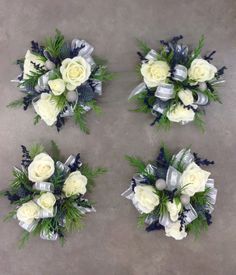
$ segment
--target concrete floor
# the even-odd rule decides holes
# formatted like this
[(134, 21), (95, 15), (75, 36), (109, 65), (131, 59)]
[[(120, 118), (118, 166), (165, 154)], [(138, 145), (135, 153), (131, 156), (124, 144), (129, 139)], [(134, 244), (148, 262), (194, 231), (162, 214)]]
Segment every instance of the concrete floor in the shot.
[[(90, 196), (96, 203), (97, 213), (87, 216), (85, 230), (69, 236), (64, 249), (57, 242), (48, 242), (35, 238), (22, 250), (17, 250), (17, 242), (20, 236), (21, 230), (14, 221), (7, 223), (2, 222), (3, 215), (11, 209), (6, 200), (0, 200), (1, 217), (0, 236), (0, 275), (61, 275), (65, 274), (94, 275), (173, 275), (236, 275), (236, 221), (235, 212), (236, 194), (235, 175), (236, 155), (236, 107), (235, 79), (236, 29), (236, 2), (232, 0), (219, 1), (215, 0), (172, 1), (168, 0), (102, 0), (69, 0), (65, 1), (47, 0), (36, 1), (28, 0), (0, 0), (0, 79), (1, 83), (0, 104), (0, 147), (1, 157), (0, 161), (1, 189), (7, 187), (11, 176), (11, 168), (20, 162), (20, 144), (28, 145), (35, 141), (45, 143), (53, 138), (60, 146), (64, 155), (81, 152), (83, 159), (93, 166), (101, 165), (109, 168), (109, 173), (99, 178), (94, 191)], [(23, 56), (32, 39), (39, 40), (48, 35), (52, 35), (55, 28), (59, 28), (69, 39), (77, 36), (85, 39), (95, 46), (95, 53), (108, 59), (111, 70), (119, 72), (121, 76), (106, 86), (101, 102), (104, 112), (99, 118), (93, 113), (87, 114), (91, 135), (83, 135), (72, 122), (68, 122), (60, 134), (41, 123), (35, 128), (32, 123), (33, 111), (9, 110), (5, 107), (8, 102), (18, 97), (19, 93), (10, 80), (18, 74), (18, 68), (12, 65), (14, 60)], [(194, 126), (174, 127), (170, 132), (159, 132), (148, 125), (152, 117), (128, 112), (132, 105), (126, 101), (130, 91), (138, 83), (134, 70), (137, 61), (135, 37), (146, 40), (155, 48), (158, 40), (167, 38), (177, 34), (183, 34), (187, 42), (195, 45), (202, 33), (206, 35), (206, 49), (217, 49), (215, 64), (219, 66), (224, 65), (228, 67), (225, 84), (220, 91), (223, 104), (212, 104), (207, 110), (205, 135), (201, 133)], [(216, 161), (216, 165), (211, 169), (219, 192), (213, 223), (208, 232), (202, 234), (197, 242), (192, 235), (180, 242), (165, 237), (163, 232), (146, 233), (136, 227), (137, 212), (128, 200), (123, 199), (119, 194), (127, 188), (134, 171), (123, 158), (124, 154), (137, 154), (146, 159), (154, 158), (161, 142), (165, 141), (174, 151), (192, 143), (193, 150)]]

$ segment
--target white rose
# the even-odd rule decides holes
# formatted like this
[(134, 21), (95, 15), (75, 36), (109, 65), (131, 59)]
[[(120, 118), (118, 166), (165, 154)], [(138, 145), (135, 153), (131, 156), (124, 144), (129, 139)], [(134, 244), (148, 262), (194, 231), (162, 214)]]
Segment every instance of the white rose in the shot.
[(69, 90), (73, 90), (89, 79), (89, 77), (91, 73), (91, 66), (83, 57), (79, 56), (77, 56), (72, 59), (68, 58), (62, 61), (62, 66), (61, 64), (60, 70), (62, 77), (66, 84), (66, 88)]
[(187, 106), (193, 104), (194, 100), (193, 95), (191, 90), (187, 89), (185, 90), (181, 90), (178, 92), (178, 96), (184, 105)]
[(73, 195), (77, 195), (82, 194), (83, 196), (86, 192), (87, 178), (78, 171), (75, 171), (70, 174), (66, 180), (63, 187), (63, 192), (65, 193), (66, 197), (69, 197)]
[(205, 186), (208, 179), (211, 173), (204, 170), (199, 167), (196, 163), (193, 162), (188, 165), (186, 169), (181, 176), (180, 180), (180, 184), (182, 189), (181, 193), (189, 196), (193, 196), (196, 192), (202, 192), (205, 190)]
[(55, 80), (50, 80), (49, 79), (48, 84), (51, 89), (53, 94), (57, 96), (57, 95), (61, 95), (65, 90), (65, 84), (63, 80), (61, 79), (53, 79)]
[(214, 78), (217, 71), (217, 68), (205, 60), (203, 59), (194, 59), (191, 64), (189, 71), (188, 69), (188, 74), (190, 79), (195, 81), (200, 82), (208, 81)]
[(151, 60), (146, 63), (142, 64), (141, 69), (141, 74), (143, 75), (144, 79), (144, 81), (148, 87), (156, 87), (160, 84), (164, 83), (167, 77), (169, 76), (170, 72), (169, 73), (170, 69), (169, 64), (163, 61), (157, 61)]
[(37, 155), (30, 164), (28, 168), (28, 175), (29, 179), (33, 182), (41, 182), (45, 180), (46, 180), (52, 176), (55, 170), (54, 162), (53, 160), (48, 154), (44, 153), (41, 153)]
[(17, 211), (17, 216), (18, 220), (28, 224), (31, 224), (34, 220), (35, 219), (39, 218), (39, 214), (40, 210), (39, 206), (34, 202), (32, 200), (30, 201), (25, 203), (20, 206)]
[(193, 110), (192, 109), (184, 108), (184, 106), (180, 104), (178, 104), (174, 109), (167, 112), (167, 117), (170, 121), (175, 122), (189, 122), (194, 120), (195, 114)]
[(57, 117), (61, 110), (57, 107), (57, 103), (54, 99), (53, 101), (52, 95), (51, 95), (47, 93), (42, 93), (39, 100), (33, 103), (34, 108), (36, 112), (41, 118), (48, 126), (51, 126), (56, 122), (57, 118)]
[(170, 219), (174, 222), (178, 220), (178, 215), (181, 210), (182, 206), (180, 202), (175, 199), (172, 201), (174, 202), (168, 201), (166, 205), (170, 216)]
[(187, 231), (186, 233), (185, 228), (183, 225), (181, 232), (180, 229), (180, 221), (176, 221), (178, 222), (171, 223), (167, 226), (165, 228), (165, 232), (167, 237), (172, 237), (176, 240), (181, 240), (187, 236)]
[(56, 198), (55, 197), (51, 192), (46, 192), (48, 193), (43, 193), (37, 200), (37, 204), (42, 208), (46, 210), (50, 213), (53, 214), (53, 206), (54, 206), (56, 202)]
[(31, 72), (35, 72), (37, 71), (32, 63), (32, 62), (36, 64), (37, 65), (43, 66), (45, 63), (40, 57), (36, 55), (31, 53), (29, 49), (26, 53), (24, 61), (23, 72), (23, 79), (28, 79), (28, 75), (32, 74), (31, 73)]
[(154, 210), (155, 207), (159, 205), (159, 197), (155, 192), (155, 188), (149, 185), (139, 185), (134, 188), (134, 192), (133, 201), (134, 205), (143, 212), (145, 213), (149, 213)]

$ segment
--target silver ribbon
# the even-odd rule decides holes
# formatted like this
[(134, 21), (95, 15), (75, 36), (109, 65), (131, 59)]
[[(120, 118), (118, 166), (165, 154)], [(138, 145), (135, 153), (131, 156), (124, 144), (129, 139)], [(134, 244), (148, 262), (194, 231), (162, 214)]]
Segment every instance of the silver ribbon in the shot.
[[(83, 214), (89, 213), (96, 212), (96, 210), (93, 206), (89, 207), (86, 207), (80, 206), (75, 203), (74, 204), (75, 208), (76, 208)], [(87, 202), (89, 200), (85, 199), (80, 200), (83, 202)]]
[(166, 108), (167, 104), (166, 102), (159, 100), (157, 100), (152, 109), (152, 114), (155, 115), (156, 115), (155, 112), (157, 112), (163, 114)]
[(39, 214), (39, 218), (41, 219), (54, 217), (56, 214), (56, 209), (53, 209), (53, 212), (50, 212), (46, 210), (41, 208)]
[[(56, 163), (57, 168), (66, 173), (69, 173), (70, 170), (69, 165), (73, 165), (73, 162), (74, 164), (76, 158), (74, 157), (76, 156), (70, 155), (67, 160), (66, 160), (64, 164), (62, 162), (58, 161)], [(83, 166), (82, 165), (82, 163), (81, 160), (78, 166), (79, 167)]]
[(145, 218), (145, 223), (148, 225), (152, 224), (153, 222), (157, 221), (157, 218), (156, 217), (152, 215), (148, 215), (146, 219)]
[(44, 230), (43, 229), (40, 233), (40, 238), (44, 240), (49, 240), (53, 241), (57, 240), (58, 236), (58, 233), (50, 232), (48, 232)]
[(157, 58), (157, 52), (153, 49), (151, 49), (147, 54), (145, 57), (145, 59), (152, 60), (156, 60)]
[(83, 57), (87, 57), (90, 56), (94, 49), (94, 47), (89, 44), (89, 43), (84, 40), (77, 39), (73, 39), (71, 43), (71, 46), (72, 50), (78, 48), (82, 46), (85, 46), (79, 51), (78, 55)]
[(172, 157), (172, 164), (175, 168), (177, 166), (180, 161), (181, 161), (181, 164), (185, 170), (186, 168), (190, 163), (194, 161), (194, 157), (193, 154), (192, 154), (190, 149), (187, 149), (185, 148), (183, 149), (178, 153)]
[(146, 89), (146, 84), (143, 82), (141, 83), (132, 90), (128, 98), (129, 99), (130, 99), (134, 96), (137, 95), (142, 92)]
[(166, 177), (166, 183), (167, 187), (166, 189), (170, 191), (172, 191), (177, 188), (178, 188), (180, 184), (179, 180), (180, 182), (181, 173), (174, 168), (173, 166), (169, 166)]
[[(188, 53), (189, 50), (187, 45), (181, 44), (177, 44), (175, 47), (175, 49), (178, 53), (182, 53), (182, 55), (187, 57)], [(173, 46), (172, 49), (174, 50)]]
[(96, 64), (93, 58), (89, 55), (90, 56), (86, 56), (85, 59), (90, 65), (93, 70), (96, 66)]
[(208, 101), (209, 101), (208, 97), (204, 94), (200, 92), (197, 92), (197, 99), (194, 103), (198, 105), (207, 105)]
[(92, 206), (91, 208), (87, 207), (77, 206), (78, 205), (74, 206), (83, 214), (89, 213), (96, 212), (96, 209)]
[(77, 104), (71, 105), (68, 104), (65, 109), (60, 115), (62, 117), (70, 117), (74, 115), (74, 109), (76, 105)]
[(171, 219), (170, 218), (168, 213), (166, 213), (166, 214), (159, 217), (159, 223), (165, 227), (172, 223)]
[(49, 71), (46, 73), (40, 77), (39, 76), (38, 83), (35, 87), (35, 90), (38, 92), (43, 91), (49, 88), (48, 83), (48, 82), (50, 78), (54, 73), (53, 71)]
[(130, 200), (132, 200), (134, 195), (134, 193), (131, 186), (121, 194), (121, 196), (126, 198)]
[(38, 223), (37, 219), (36, 221), (35, 219), (32, 223), (28, 224), (22, 221), (19, 222), (19, 226), (23, 228), (25, 230), (29, 232), (32, 232), (36, 227)]
[(208, 82), (212, 85), (212, 86), (224, 83), (226, 81), (223, 79), (220, 80), (214, 79)]
[(186, 225), (190, 223), (198, 217), (198, 214), (197, 213), (191, 204), (185, 206), (185, 208), (189, 211), (186, 211), (184, 212), (185, 216), (184, 221), (185, 221), (185, 225)]
[(163, 114), (165, 109), (165, 108), (160, 106), (159, 104), (155, 104), (153, 107), (152, 113), (154, 116), (156, 111), (157, 112)]
[(169, 84), (165, 83), (167, 84), (160, 84), (157, 88), (155, 94), (155, 96), (159, 98), (164, 101), (166, 101), (174, 97), (174, 88), (173, 84)]
[(94, 87), (95, 91), (93, 91), (99, 95), (102, 95), (102, 81), (97, 80), (93, 80), (93, 84), (96, 85)]
[(174, 67), (174, 70), (173, 77), (172, 77), (174, 80), (181, 81), (181, 82), (185, 80), (187, 77), (187, 68), (185, 66), (178, 64)]
[(45, 191), (52, 192), (54, 189), (54, 187), (52, 183), (48, 182), (38, 182), (40, 183), (35, 183), (33, 186), (34, 189), (41, 191)]
[(21, 80), (18, 80), (24, 75), (22, 73), (18, 75), (17, 78), (18, 79), (14, 79), (10, 80), (10, 82), (15, 83), (21, 83)]
[(207, 184), (206, 182), (206, 187), (210, 188), (209, 192), (207, 194), (207, 199), (208, 203), (206, 207), (206, 210), (208, 210), (210, 214), (213, 212), (214, 208), (213, 206), (215, 205), (217, 196), (217, 190), (214, 186), (214, 179), (208, 179)]
[(147, 173), (152, 175), (156, 175), (157, 168), (153, 165), (152, 164), (148, 164), (145, 169), (144, 172), (148, 172)]
[(147, 182), (146, 181), (145, 177), (141, 174), (136, 173), (133, 177), (132, 179), (134, 180), (137, 185), (140, 184)]

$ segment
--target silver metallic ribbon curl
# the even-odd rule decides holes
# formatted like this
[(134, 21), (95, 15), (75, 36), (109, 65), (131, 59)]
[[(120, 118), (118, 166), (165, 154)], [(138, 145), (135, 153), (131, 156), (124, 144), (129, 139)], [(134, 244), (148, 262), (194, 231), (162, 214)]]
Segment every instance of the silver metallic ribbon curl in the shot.
[(163, 83), (165, 84), (160, 84), (157, 88), (155, 94), (155, 96), (159, 98), (164, 101), (166, 101), (174, 97), (174, 86), (173, 84)]
[(204, 94), (200, 92), (197, 92), (197, 99), (194, 103), (194, 104), (201, 105), (207, 105), (209, 100), (207, 96)]
[(174, 80), (182, 82), (183, 81), (187, 78), (187, 68), (185, 66), (178, 64), (174, 67), (173, 77), (172, 77)]
[(156, 101), (156, 102), (153, 106), (152, 110), (152, 114), (155, 115), (155, 111), (156, 112), (163, 114), (166, 108), (166, 103), (160, 100), (161, 101)]
[(90, 56), (92, 53), (94, 49), (94, 47), (84, 40), (77, 39), (73, 39), (71, 43), (71, 46), (72, 50), (73, 50), (77, 48), (82, 48), (80, 47), (85, 46), (80, 50), (78, 55), (84, 57)]
[[(74, 164), (74, 163), (76, 159), (77, 158), (73, 155), (70, 155), (65, 162), (66, 163), (63, 163), (59, 161), (56, 162), (56, 167), (62, 171), (66, 172), (64, 173), (69, 173), (70, 171), (70, 170), (69, 166)], [(80, 161), (79, 160), (78, 168), (82, 166), (82, 162)]]

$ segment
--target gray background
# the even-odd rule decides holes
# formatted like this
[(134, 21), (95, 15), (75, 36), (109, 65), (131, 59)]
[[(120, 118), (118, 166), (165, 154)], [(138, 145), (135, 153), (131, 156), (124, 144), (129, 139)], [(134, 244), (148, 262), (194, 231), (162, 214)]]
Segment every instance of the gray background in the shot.
[[(0, 78), (1, 82), (0, 101), (0, 148), (1, 156), (0, 161), (1, 189), (7, 187), (10, 179), (12, 167), (20, 162), (20, 144), (29, 145), (34, 142), (46, 142), (53, 139), (59, 144), (65, 157), (72, 153), (81, 152), (83, 159), (93, 166), (103, 165), (109, 168), (109, 173), (97, 179), (96, 186), (90, 197), (96, 201), (97, 213), (87, 216), (85, 230), (69, 236), (64, 248), (56, 242), (48, 242), (35, 238), (22, 250), (17, 250), (17, 244), (21, 231), (16, 222), (2, 223), (2, 216), (12, 208), (5, 199), (0, 200), (1, 217), (0, 236), (0, 274), (20, 275), (45, 274), (116, 275), (197, 274), (208, 275), (235, 274), (236, 264), (235, 255), (236, 233), (235, 205), (236, 199), (235, 171), (236, 159), (235, 151), (236, 141), (236, 129), (235, 125), (236, 113), (235, 103), (236, 99), (235, 88), (236, 2), (232, 0), (223, 1), (211, 0), (190, 1), (150, 0), (103, 0), (69, 0), (65, 1), (47, 0), (40, 1), (22, 0), (0, 0)], [(10, 82), (19, 72), (17, 66), (12, 65), (14, 60), (24, 55), (32, 38), (39, 41), (48, 35), (52, 35), (57, 26), (68, 38), (81, 37), (95, 46), (95, 54), (108, 59), (110, 69), (121, 73), (119, 77), (106, 86), (100, 102), (104, 112), (99, 118), (93, 113), (89, 113), (87, 117), (91, 132), (90, 136), (84, 135), (70, 120), (59, 135), (54, 128), (49, 128), (43, 123), (33, 127), (33, 111), (10, 110), (5, 107), (8, 102), (17, 98), (19, 94), (16, 87)], [(201, 34), (206, 34), (206, 50), (216, 49), (217, 53), (214, 64), (218, 66), (225, 65), (229, 68), (226, 75), (227, 83), (219, 90), (224, 104), (212, 104), (207, 110), (205, 135), (201, 133), (193, 126), (175, 127), (169, 132), (157, 131), (154, 127), (150, 127), (151, 116), (129, 112), (131, 105), (127, 100), (130, 90), (139, 83), (133, 70), (137, 62), (135, 38), (145, 39), (152, 47), (158, 46), (158, 40), (168, 38), (177, 34), (183, 34), (187, 43), (195, 46)], [(134, 171), (123, 158), (124, 154), (137, 154), (147, 160), (155, 157), (161, 141), (165, 141), (173, 151), (190, 144), (194, 150), (207, 157), (215, 160), (216, 165), (210, 169), (215, 179), (219, 192), (213, 224), (196, 242), (192, 235), (180, 242), (165, 237), (163, 232), (146, 233), (136, 227), (137, 212), (128, 200), (123, 199), (120, 195), (128, 186)]]

